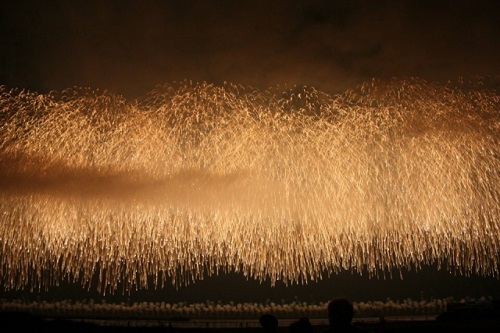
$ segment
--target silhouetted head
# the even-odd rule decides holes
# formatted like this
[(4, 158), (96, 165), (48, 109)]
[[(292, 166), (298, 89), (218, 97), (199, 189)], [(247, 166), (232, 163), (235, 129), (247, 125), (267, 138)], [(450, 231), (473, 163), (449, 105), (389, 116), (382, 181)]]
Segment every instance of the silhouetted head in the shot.
[(260, 317), (259, 321), (261, 326), (265, 331), (269, 332), (273, 332), (277, 331), (278, 324), (278, 320), (274, 315), (270, 314), (264, 314)]
[(301, 318), (297, 321), (293, 322), (289, 327), (290, 333), (313, 333), (314, 329), (312, 325), (307, 317), (302, 317), (304, 318)]
[(354, 315), (354, 311), (353, 306), (348, 300), (344, 298), (336, 299), (329, 302), (328, 307), (328, 315), (330, 326), (343, 326), (350, 325), (352, 321)]

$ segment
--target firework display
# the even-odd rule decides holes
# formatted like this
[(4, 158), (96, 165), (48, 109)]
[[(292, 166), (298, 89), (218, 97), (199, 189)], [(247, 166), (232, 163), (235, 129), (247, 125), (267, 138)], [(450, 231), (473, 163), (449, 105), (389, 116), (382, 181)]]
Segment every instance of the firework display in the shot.
[(416, 79), (373, 80), (339, 95), (326, 94), (309, 87), (273, 88), (265, 91), (231, 84), (217, 85), (185, 81), (159, 86), (141, 99), (130, 101), (109, 93), (78, 87), (46, 94), (0, 88), (0, 284), (5, 290), (48, 289), (64, 281), (76, 282), (104, 293), (129, 292), (136, 289), (164, 287), (166, 283), (182, 286), (211, 275), (234, 271), (253, 279), (305, 284), (346, 270), (378, 277), (399, 269), (416, 269), (431, 263), (455, 273), (499, 276), (500, 224), (500, 97), (495, 89), (487, 89), (478, 81), (443, 85)]

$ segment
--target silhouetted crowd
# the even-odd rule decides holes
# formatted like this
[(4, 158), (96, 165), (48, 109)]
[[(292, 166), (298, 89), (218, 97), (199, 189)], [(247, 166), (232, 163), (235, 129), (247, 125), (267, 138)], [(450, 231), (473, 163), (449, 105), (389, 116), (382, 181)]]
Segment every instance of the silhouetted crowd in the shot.
[[(352, 322), (354, 315), (354, 309), (352, 303), (348, 300), (344, 298), (338, 298), (329, 302), (327, 306), (329, 327), (322, 333), (348, 333), (346, 332), (361, 333), (366, 332), (365, 330), (355, 326)], [(303, 317), (289, 325), (289, 333), (314, 333), (314, 328), (313, 326), (307, 317)], [(260, 318), (260, 324), (265, 333), (278, 333), (278, 320), (273, 314), (263, 314)]]

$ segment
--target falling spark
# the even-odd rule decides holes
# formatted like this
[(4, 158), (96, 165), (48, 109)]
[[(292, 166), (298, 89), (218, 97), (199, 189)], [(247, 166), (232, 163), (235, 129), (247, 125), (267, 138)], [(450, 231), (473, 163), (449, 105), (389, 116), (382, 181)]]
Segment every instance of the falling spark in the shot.
[(309, 87), (261, 91), (227, 83), (221, 86), (184, 81), (158, 87), (146, 96), (131, 103), (115, 95), (79, 87), (46, 94), (0, 88), (0, 284), (5, 290), (48, 289), (66, 280), (103, 293), (128, 292), (135, 289), (162, 288), (168, 283), (182, 287), (210, 275), (233, 271), (264, 282), (307, 283), (347, 270), (377, 277), (397, 269), (418, 269), (431, 263), (459, 274), (499, 276), (500, 157), (499, 153), (500, 95), (477, 82), (441, 85), (413, 78), (385, 81), (374, 80), (334, 97)]

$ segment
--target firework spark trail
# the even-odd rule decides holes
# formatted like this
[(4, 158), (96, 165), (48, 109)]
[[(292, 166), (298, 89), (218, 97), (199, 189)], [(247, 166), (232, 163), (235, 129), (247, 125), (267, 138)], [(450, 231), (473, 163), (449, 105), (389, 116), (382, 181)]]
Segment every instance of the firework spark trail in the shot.
[(0, 282), (5, 290), (46, 289), (68, 279), (89, 288), (96, 287), (101, 293), (164, 287), (166, 282), (181, 286), (220, 272), (237, 271), (252, 279), (305, 283), (348, 269), (375, 276), (403, 268), (417, 269), (423, 265), (435, 263), (456, 273), (499, 276), (500, 233), (499, 228), (500, 161), (499, 157), (500, 97), (496, 92), (476, 86), (442, 86), (415, 79), (384, 82), (374, 80), (341, 95), (329, 96), (311, 88), (261, 91), (229, 84), (221, 86), (184, 82), (159, 87), (142, 99), (129, 103), (120, 97), (79, 88), (44, 95), (1, 88), (0, 169)]

